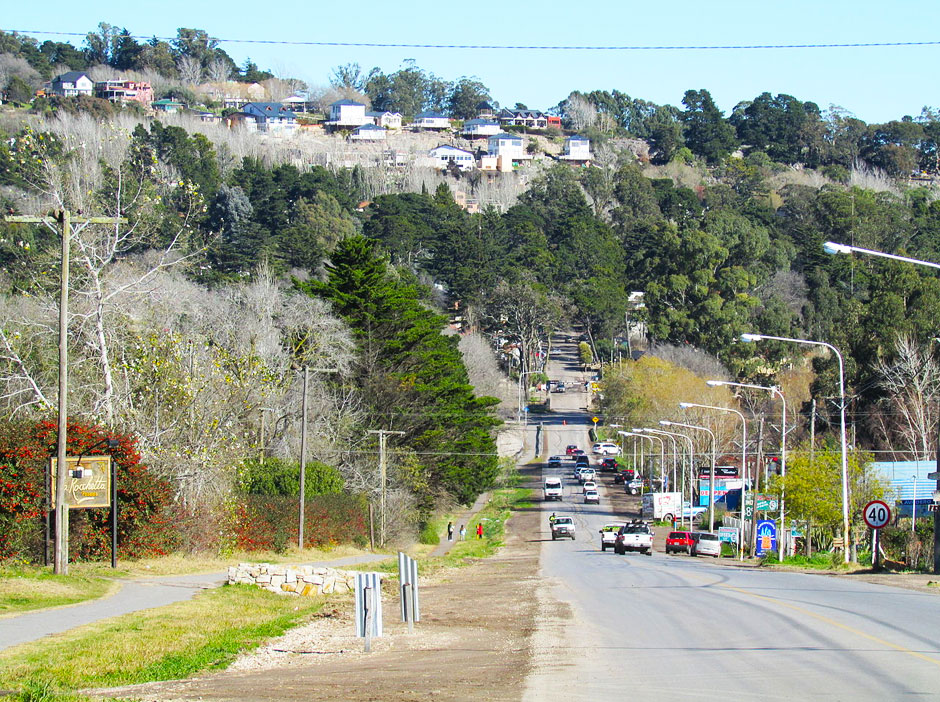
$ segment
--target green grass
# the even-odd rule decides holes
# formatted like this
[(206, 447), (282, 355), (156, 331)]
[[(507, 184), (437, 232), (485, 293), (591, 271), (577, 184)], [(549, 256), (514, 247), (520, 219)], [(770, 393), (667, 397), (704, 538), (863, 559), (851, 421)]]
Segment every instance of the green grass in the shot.
[(105, 687), (188, 677), (201, 671), (224, 668), (242, 651), (252, 649), (267, 638), (277, 636), (318, 610), (323, 604), (323, 598), (290, 597), (274, 595), (253, 586), (226, 586), (201, 593), (189, 601), (117, 617), (73, 630), (59, 636), (25, 644), (0, 652), (0, 688), (24, 691), (39, 681), (53, 689), (66, 692), (87, 687)]
[(117, 584), (110, 580), (98, 577), (85, 575), (54, 575), (48, 567), (13, 566), (0, 567), (0, 615), (18, 614), (34, 610), (73, 604), (101, 597), (118, 588)]

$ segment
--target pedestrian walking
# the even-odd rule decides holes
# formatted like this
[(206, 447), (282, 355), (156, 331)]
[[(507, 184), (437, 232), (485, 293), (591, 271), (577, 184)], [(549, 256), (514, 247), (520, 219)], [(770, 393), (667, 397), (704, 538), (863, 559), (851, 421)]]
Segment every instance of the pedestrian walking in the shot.
[(465, 525), (461, 524), (459, 529), (460, 539), (461, 541), (465, 540), (466, 534), (466, 529)]
[(454, 527), (453, 523), (452, 522), (448, 522), (447, 527), (447, 537), (448, 541), (453, 541)]
[(483, 530), (482, 523), (478, 523), (476, 529), (477, 537), (478, 539), (482, 539), (483, 535)]

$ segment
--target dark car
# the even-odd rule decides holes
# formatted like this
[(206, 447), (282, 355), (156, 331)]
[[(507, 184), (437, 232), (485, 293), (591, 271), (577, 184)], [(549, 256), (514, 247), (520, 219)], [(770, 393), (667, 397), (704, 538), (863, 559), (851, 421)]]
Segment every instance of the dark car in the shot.
[(636, 478), (636, 472), (632, 469), (622, 469), (617, 472), (614, 477), (614, 482), (619, 484), (620, 483), (626, 483), (631, 481)]
[(676, 551), (683, 551), (690, 554), (695, 540), (694, 532), (682, 531), (673, 531), (667, 536), (665, 548), (667, 554)]
[(582, 467), (590, 467), (590, 460), (588, 456), (583, 454), (581, 455), (577, 455), (575, 459), (575, 465), (576, 469)]
[(619, 467), (619, 464), (616, 458), (609, 457), (603, 459), (600, 464), (600, 470), (607, 472), (617, 471)]
[(561, 466), (561, 456), (551, 456), (548, 461), (548, 467), (557, 468)]

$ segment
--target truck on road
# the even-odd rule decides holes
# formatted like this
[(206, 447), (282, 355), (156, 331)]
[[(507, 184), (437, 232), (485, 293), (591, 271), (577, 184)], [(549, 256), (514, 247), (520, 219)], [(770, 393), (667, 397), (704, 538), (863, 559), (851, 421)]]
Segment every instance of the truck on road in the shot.
[(563, 498), (563, 485), (560, 478), (549, 477), (544, 480), (543, 487), (543, 497), (545, 501), (552, 500), (557, 500), (561, 501)]
[(676, 516), (681, 514), (682, 506), (682, 498), (680, 492), (658, 492), (656, 493), (648, 493), (642, 496), (642, 502), (641, 513), (644, 520), (652, 520), (673, 521)]

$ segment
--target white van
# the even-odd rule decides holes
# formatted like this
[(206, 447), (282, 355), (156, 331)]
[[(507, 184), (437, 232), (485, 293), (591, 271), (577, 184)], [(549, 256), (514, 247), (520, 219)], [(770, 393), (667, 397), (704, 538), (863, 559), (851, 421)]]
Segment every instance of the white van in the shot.
[(563, 496), (563, 486), (562, 481), (558, 478), (545, 478), (543, 486), (543, 490), (544, 500), (557, 500), (561, 501)]

